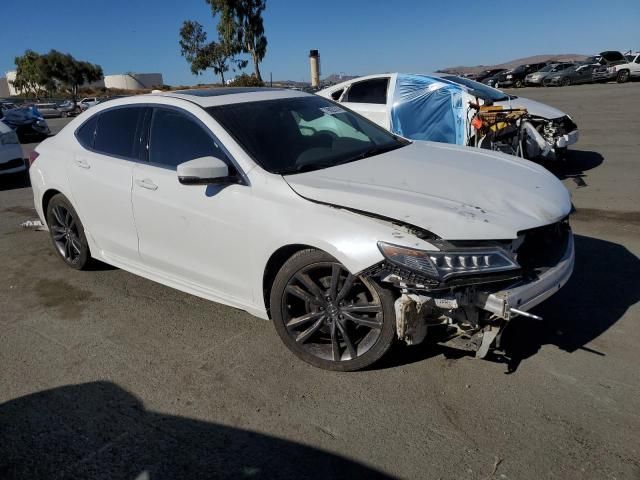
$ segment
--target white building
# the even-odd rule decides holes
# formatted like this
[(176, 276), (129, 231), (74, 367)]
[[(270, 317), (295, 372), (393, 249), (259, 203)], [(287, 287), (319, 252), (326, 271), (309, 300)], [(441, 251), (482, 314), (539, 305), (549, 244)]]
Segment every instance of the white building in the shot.
[(0, 98), (9, 97), (11, 94), (9, 88), (9, 84), (6, 77), (0, 77)]
[(108, 75), (104, 77), (104, 84), (106, 88), (110, 88), (128, 90), (149, 89), (163, 85), (163, 78), (161, 73), (127, 73), (125, 74)]

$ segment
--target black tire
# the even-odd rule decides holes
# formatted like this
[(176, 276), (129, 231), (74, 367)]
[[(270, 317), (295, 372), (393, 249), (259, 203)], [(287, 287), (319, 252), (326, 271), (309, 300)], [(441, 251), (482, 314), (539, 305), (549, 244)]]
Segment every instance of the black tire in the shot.
[(61, 118), (66, 118), (68, 117), (68, 113), (66, 112), (61, 112)]
[(49, 230), (52, 243), (57, 254), (66, 264), (72, 268), (79, 270), (83, 270), (89, 265), (91, 258), (89, 246), (85, 235), (84, 228), (75, 210), (67, 198), (61, 194), (56, 194), (49, 202), (47, 206), (46, 219)]
[(353, 276), (334, 258), (325, 252), (313, 249), (307, 249), (298, 252), (286, 261), (276, 276), (272, 287), (270, 299), (271, 314), (276, 331), (285, 345), (298, 357), (309, 364), (324, 369), (338, 371), (353, 371), (365, 368), (377, 361), (390, 349), (395, 337), (395, 322), (394, 297), (391, 291), (383, 288), (371, 279)]
[(570, 86), (571, 84), (571, 80), (568, 78), (563, 78), (561, 82), (561, 86)]
[(522, 80), (516, 80), (514, 86), (517, 88), (521, 88), (523, 87), (523, 83)]
[(627, 70), (622, 70), (618, 72), (616, 79), (617, 83), (626, 83), (629, 79), (629, 71)]

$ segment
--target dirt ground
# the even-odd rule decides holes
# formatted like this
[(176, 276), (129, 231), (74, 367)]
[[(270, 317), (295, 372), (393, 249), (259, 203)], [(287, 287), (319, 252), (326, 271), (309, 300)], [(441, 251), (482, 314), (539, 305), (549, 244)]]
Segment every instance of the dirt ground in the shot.
[[(68, 269), (55, 257), (46, 232), (22, 229), (19, 223), (35, 218), (30, 187), (18, 178), (0, 179), (0, 478), (93, 478), (116, 479), (208, 478), (292, 478), (539, 479), (640, 479), (640, 214), (640, 83), (518, 90), (513, 93), (546, 102), (571, 114), (582, 134), (566, 165), (552, 168), (572, 192), (576, 210), (572, 222), (576, 236), (576, 269), (568, 285), (535, 311), (544, 321), (516, 320), (508, 337), (509, 365), (498, 358), (482, 361), (431, 345), (397, 348), (383, 363), (365, 372), (342, 374), (323, 371), (301, 363), (284, 348), (270, 324), (245, 313), (166, 288), (117, 269), (102, 267), (85, 273)], [(65, 122), (51, 120), (54, 131)]]

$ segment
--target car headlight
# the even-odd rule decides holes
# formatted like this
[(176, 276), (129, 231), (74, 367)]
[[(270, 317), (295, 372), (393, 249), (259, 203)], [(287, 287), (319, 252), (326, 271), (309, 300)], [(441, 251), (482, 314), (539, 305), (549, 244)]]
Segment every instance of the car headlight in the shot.
[(10, 131), (2, 134), (0, 134), (0, 144), (4, 145), (9, 144), (19, 144), (19, 140), (17, 135), (14, 131)]
[(385, 258), (394, 264), (439, 280), (444, 280), (452, 276), (489, 273), (519, 269), (521, 267), (501, 249), (497, 247), (483, 248), (471, 248), (467, 250), (455, 251), (428, 251), (395, 245), (384, 242), (378, 242), (378, 247)]
[(510, 75), (506, 75), (507, 80), (508, 79), (511, 79), (512, 77), (512, 75), (508, 74)]

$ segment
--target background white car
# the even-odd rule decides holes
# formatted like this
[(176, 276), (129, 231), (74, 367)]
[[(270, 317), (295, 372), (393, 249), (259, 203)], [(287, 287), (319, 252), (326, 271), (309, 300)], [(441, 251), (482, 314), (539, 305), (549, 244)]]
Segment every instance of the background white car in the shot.
[[(389, 73), (356, 78), (321, 90), (318, 95), (332, 99), (363, 115), (386, 129), (410, 139), (436, 141), (466, 145), (470, 143), (472, 135), (471, 121), (474, 111), (469, 107), (473, 103), (501, 105), (507, 108), (525, 108), (535, 120), (540, 134), (552, 150), (560, 156), (568, 146), (577, 142), (579, 136), (577, 126), (567, 114), (553, 107), (528, 99), (514, 96), (470, 79), (444, 74), (419, 75), (396, 73)], [(419, 128), (412, 129), (417, 133), (408, 133), (400, 128), (399, 107), (413, 103), (412, 110), (409, 114), (414, 122), (421, 122)], [(444, 85), (451, 91), (451, 95), (446, 97), (431, 94)], [(451, 87), (452, 82), (457, 88)]]
[(303, 360), (320, 367), (337, 370), (361, 369), (382, 357), (396, 337), (412, 345), (424, 340), (428, 323), (445, 325), (450, 339), (473, 334), (482, 358), (507, 320), (537, 305), (565, 283), (573, 268), (573, 238), (566, 219), (572, 207), (567, 190), (554, 176), (538, 165), (506, 155), (426, 142), (409, 142), (319, 96), (289, 90), (224, 88), (139, 96), (107, 101), (82, 114), (55, 136), (41, 143), (30, 169), (35, 208), (49, 229), (54, 249), (69, 267), (83, 269), (92, 257), (172, 287), (271, 319), (284, 344)]
[(0, 122), (0, 175), (5, 174), (18, 173), (27, 169), (26, 164), (23, 158), (23, 152), (16, 133), (1, 121)]

